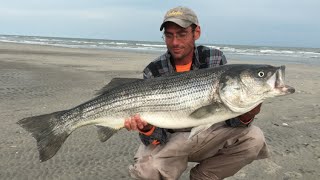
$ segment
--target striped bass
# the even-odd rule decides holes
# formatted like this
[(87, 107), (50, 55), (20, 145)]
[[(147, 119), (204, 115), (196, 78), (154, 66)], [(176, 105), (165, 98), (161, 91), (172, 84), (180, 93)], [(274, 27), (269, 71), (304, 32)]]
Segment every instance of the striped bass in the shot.
[(251, 110), (268, 98), (294, 93), (295, 89), (284, 84), (285, 70), (285, 66), (278, 67), (267, 65), (237, 64), (230, 64), (217, 67), (181, 73), (177, 73), (157, 78), (151, 79), (139, 80), (114, 87), (106, 90), (100, 95), (88, 101), (73, 108), (53, 113), (25, 118), (17, 122), (21, 126), (30, 133), (37, 141), (38, 150), (40, 155), (40, 161), (46, 161), (55, 155), (70, 134), (75, 130), (83, 126), (90, 125), (96, 125), (98, 128), (98, 134), (101, 141), (106, 141), (120, 129), (124, 127), (124, 122), (126, 118), (138, 114), (148, 123), (161, 128), (175, 129), (188, 128), (193, 127), (190, 137), (194, 136), (210, 127), (211, 125), (243, 114)]

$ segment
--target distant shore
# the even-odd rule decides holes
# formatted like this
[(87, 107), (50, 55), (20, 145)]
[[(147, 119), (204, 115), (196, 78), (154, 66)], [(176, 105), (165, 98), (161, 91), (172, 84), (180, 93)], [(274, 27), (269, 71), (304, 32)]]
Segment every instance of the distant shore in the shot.
[[(113, 78), (118, 77), (142, 77), (141, 71), (152, 60), (162, 53), (148, 53), (118, 50), (69, 48), (11, 43), (0, 43), (0, 163), (0, 177), (4, 179), (124, 179), (130, 179), (128, 175), (128, 165), (133, 163), (133, 157), (139, 144), (138, 134), (122, 130), (105, 143), (98, 141), (95, 127), (84, 127), (74, 132), (55, 156), (47, 162), (39, 163), (35, 140), (15, 123), (19, 120), (28, 116), (43, 114), (70, 108), (93, 98), (95, 93)], [(260, 63), (277, 65), (282, 64), (286, 65), (286, 83), (296, 88), (296, 93), (292, 95), (268, 100), (263, 104), (261, 112), (253, 123), (263, 129), (271, 154), (270, 159), (255, 161), (227, 180), (252, 179), (318, 179), (320, 175), (319, 167), (320, 163), (320, 133), (319, 129), (320, 121), (320, 66), (312, 64), (291, 63), (290, 59), (286, 61), (268, 61), (268, 59), (246, 60), (226, 57), (230, 63)], [(188, 179), (188, 171), (186, 171), (181, 179)]]

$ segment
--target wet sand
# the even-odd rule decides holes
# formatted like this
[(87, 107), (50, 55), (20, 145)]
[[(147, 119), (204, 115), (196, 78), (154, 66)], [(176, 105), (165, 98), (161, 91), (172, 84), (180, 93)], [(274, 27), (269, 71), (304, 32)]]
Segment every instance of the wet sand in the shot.
[[(160, 54), (122, 51), (84, 49), (77, 49), (32, 45), (27, 45), (8, 43), (0, 43), (0, 179), (123, 179), (130, 179), (128, 173), (128, 167), (133, 161), (133, 157), (139, 144), (137, 133), (122, 130), (105, 143), (101, 143), (97, 138), (96, 128), (92, 126), (82, 128), (72, 133), (57, 154), (51, 159), (43, 163), (39, 162), (35, 140), (25, 131), (15, 123), (25, 117), (67, 109), (93, 98), (95, 93), (113, 78), (118, 77), (141, 77), (141, 70), (153, 59)], [(271, 153), (271, 157), (265, 160), (256, 161), (244, 168), (233, 177), (228, 178), (229, 180), (242, 179), (316, 179), (320, 176), (320, 134), (319, 130), (320, 120), (320, 67), (315, 65), (291, 64), (286, 64), (286, 83), (296, 88), (296, 93), (292, 95), (268, 100), (263, 104), (261, 112), (254, 123), (264, 131)], [(243, 61), (229, 59), (229, 63), (242, 63)], [(187, 170), (181, 179), (189, 179)], [(268, 64), (279, 65), (273, 63), (263, 62)]]

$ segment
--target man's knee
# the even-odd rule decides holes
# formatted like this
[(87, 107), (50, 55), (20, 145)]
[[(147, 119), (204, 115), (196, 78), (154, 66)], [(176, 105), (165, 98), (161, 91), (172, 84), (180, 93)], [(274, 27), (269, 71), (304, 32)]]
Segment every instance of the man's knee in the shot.
[(167, 158), (156, 158), (149, 156), (145, 156), (140, 158), (139, 158), (134, 165), (129, 166), (129, 172), (132, 178), (144, 180), (150, 180), (171, 179), (178, 179), (187, 167), (188, 156), (174, 156)]
[(145, 180), (157, 180), (161, 179), (159, 171), (154, 167), (154, 164), (152, 158), (147, 156), (140, 159), (134, 164), (129, 166), (129, 172), (132, 178), (136, 179)]
[(246, 154), (249, 161), (251, 161), (257, 159), (257, 158), (263, 149), (266, 148), (266, 144), (264, 135), (262, 131), (259, 127), (255, 126), (251, 126), (248, 133), (247, 133), (245, 137), (247, 140), (247, 149), (244, 151), (247, 151), (243, 154)]
[(197, 165), (193, 168), (191, 169), (190, 174), (190, 180), (218, 180), (221, 179), (214, 174), (215, 173), (210, 173), (210, 171), (206, 172), (207, 171), (203, 171), (199, 168), (199, 164)]

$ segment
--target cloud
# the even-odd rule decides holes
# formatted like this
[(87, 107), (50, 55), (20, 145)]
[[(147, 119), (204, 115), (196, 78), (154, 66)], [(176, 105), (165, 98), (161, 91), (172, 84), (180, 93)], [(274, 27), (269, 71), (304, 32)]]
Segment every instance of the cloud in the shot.
[(312, 41), (316, 41), (315, 37), (319, 37), (320, 27), (320, 22), (315, 20), (320, 19), (320, 14), (318, 8), (320, 5), (320, 0), (307, 0), (303, 1), (293, 0), (243, 0), (239, 1), (235, 0), (225, 0), (221, 1), (215, 0), (165, 0), (161, 1), (139, 0), (67, 0), (30, 0), (26, 1), (14, 0), (5, 0), (1, 2), (0, 11), (0, 23), (1, 25), (0, 34), (10, 34), (15, 33), (27, 35), (31, 33), (34, 35), (46, 35), (87, 37), (115, 39), (148, 40), (158, 40), (161, 35), (159, 31), (159, 26), (166, 11), (171, 8), (180, 5), (190, 7), (198, 14), (202, 30), (202, 36), (200, 40), (205, 42), (234, 43), (244, 44), (254, 42), (269, 42), (273, 40), (279, 42), (283, 42), (295, 39), (299, 36), (304, 36), (305, 41), (300, 43), (307, 44)]

